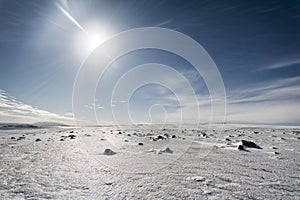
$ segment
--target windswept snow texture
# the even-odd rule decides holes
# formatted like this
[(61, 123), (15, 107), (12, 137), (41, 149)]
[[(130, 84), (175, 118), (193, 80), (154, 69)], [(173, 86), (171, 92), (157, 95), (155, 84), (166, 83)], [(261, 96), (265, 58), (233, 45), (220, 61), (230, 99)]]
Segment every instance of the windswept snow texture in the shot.
[[(0, 130), (0, 199), (298, 199), (300, 192), (300, 132), (298, 128), (225, 128), (221, 134), (214, 131), (186, 129), (179, 130), (173, 129), (161, 129), (128, 127), (123, 129), (108, 127), (89, 127), (82, 128), (60, 127), (53, 127), (44, 129)], [(261, 148), (246, 148), (242, 150), (237, 150), (242, 140), (255, 142)]]

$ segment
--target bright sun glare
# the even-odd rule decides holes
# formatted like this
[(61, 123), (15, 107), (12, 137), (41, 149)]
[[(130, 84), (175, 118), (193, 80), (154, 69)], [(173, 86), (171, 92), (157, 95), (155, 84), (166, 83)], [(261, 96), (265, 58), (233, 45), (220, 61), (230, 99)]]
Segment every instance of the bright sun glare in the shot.
[(104, 38), (106, 37), (102, 35), (98, 33), (98, 34), (96, 33), (92, 33), (94, 34), (89, 34), (88, 43), (89, 48), (90, 50), (94, 50), (96, 48), (102, 43), (104, 42), (106, 38)]
[(88, 31), (79, 24), (74, 17), (61, 6), (58, 4), (56, 4), (60, 11), (75, 25), (84, 33), (84, 37), (76, 38), (76, 40), (77, 42), (79, 38), (80, 49), (84, 49), (89, 52), (93, 51), (96, 48), (102, 43), (106, 40), (107, 36), (103, 34), (103, 30), (102, 32), (97, 31), (95, 32), (90, 32)]

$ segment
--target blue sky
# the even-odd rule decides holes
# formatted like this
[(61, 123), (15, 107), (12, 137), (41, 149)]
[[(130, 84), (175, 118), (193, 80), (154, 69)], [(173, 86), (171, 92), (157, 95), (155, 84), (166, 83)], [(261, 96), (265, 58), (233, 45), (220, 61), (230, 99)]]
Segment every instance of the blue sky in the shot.
[[(237, 1), (96, 1), (78, 1), (74, 0), (44, 1), (0, 0), (0, 107), (0, 122), (64, 121), (68, 123), (72, 121), (72, 94), (76, 73), (95, 45), (118, 33), (134, 28), (157, 26), (182, 32), (195, 40), (204, 47), (216, 64), (223, 78), (227, 96), (227, 121), (233, 123), (276, 124), (299, 125), (300, 93), (300, 2), (295, 0)], [(170, 123), (176, 122), (181, 107), (188, 113), (195, 109), (190, 96), (180, 82), (166, 74), (162, 77), (176, 88), (176, 94), (181, 97), (183, 106), (180, 106), (171, 91), (157, 85), (150, 85), (143, 87), (134, 94), (128, 104), (128, 99), (115, 101), (112, 106), (104, 96), (109, 94), (120, 77), (134, 66), (149, 63), (159, 63), (170, 66), (182, 74), (191, 84), (199, 99), (201, 111), (204, 117), (209, 115), (209, 94), (203, 80), (186, 61), (170, 53), (156, 50), (141, 50), (130, 54), (117, 60), (104, 76), (104, 90), (98, 89), (95, 96), (96, 101), (85, 107), (92, 110), (94, 105), (100, 124), (113, 121), (110, 109), (115, 108), (120, 104), (125, 104), (130, 106), (135, 123), (149, 122), (149, 108), (153, 122), (161, 122), (161, 117), (168, 111)], [(94, 37), (88, 38), (86, 33), (64, 14), (60, 8), (69, 13), (84, 30)], [(193, 115), (186, 122), (193, 122)], [(121, 120), (127, 122), (125, 115)], [(158, 72), (151, 72), (158, 76)]]

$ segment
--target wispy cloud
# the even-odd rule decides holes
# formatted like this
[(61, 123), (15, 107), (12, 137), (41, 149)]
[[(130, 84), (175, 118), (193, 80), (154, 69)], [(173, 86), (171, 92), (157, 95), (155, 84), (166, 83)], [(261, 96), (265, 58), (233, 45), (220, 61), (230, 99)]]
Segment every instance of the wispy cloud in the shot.
[(295, 77), (286, 78), (259, 83), (255, 84), (250, 87), (246, 88), (242, 88), (228, 92), (228, 100), (227, 98), (228, 106), (228, 112), (227, 117), (228, 121), (236, 122), (251, 123), (274, 124), (290, 124), (299, 125), (300, 119), (298, 112), (300, 108), (300, 76)]
[(13, 97), (9, 95), (3, 90), (0, 89), (0, 122), (3, 123), (25, 123), (46, 122), (60, 122), (62, 123), (73, 124), (73, 119), (69, 112), (67, 115), (63, 116), (56, 114), (43, 110), (35, 108), (31, 106), (18, 101)]
[(290, 60), (282, 61), (271, 64), (272, 65), (265, 66), (261, 68), (259, 68), (259, 71), (268, 70), (278, 69), (281, 68), (288, 67), (296, 65), (299, 65), (300, 63), (300, 59), (292, 59)]
[[(228, 123), (259, 124), (296, 125), (300, 125), (300, 117), (299, 113), (300, 107), (300, 76), (295, 77), (285, 78), (257, 83), (247, 87), (243, 87), (233, 90), (227, 90), (227, 109), (226, 120)], [(166, 117), (168, 122), (177, 122), (181, 119), (180, 115), (185, 116), (183, 123), (195, 123), (197, 118), (197, 110), (199, 105), (200, 117), (200, 122), (205, 123), (209, 121), (211, 113), (211, 103), (209, 94), (197, 94), (196, 98), (198, 106), (195, 101), (195, 96), (178, 88), (177, 93), (177, 97), (169, 93), (161, 93), (159, 104), (169, 107), (173, 107), (172, 112), (167, 113)], [(223, 115), (213, 117), (217, 120), (223, 121)], [(152, 118), (161, 118), (162, 116), (158, 115), (156, 116), (152, 116)], [(145, 98), (150, 99), (148, 92)], [(214, 107), (222, 112), (222, 108)], [(179, 104), (178, 99), (180, 102), (180, 106), (175, 106)], [(222, 114), (221, 112), (216, 114)]]
[(166, 20), (154, 25), (154, 27), (162, 27), (170, 24), (171, 22), (172, 24), (173, 19), (169, 19), (167, 20)]
[(252, 85), (246, 88), (242, 88), (231, 91), (227, 93), (228, 102), (232, 104), (241, 103), (250, 103), (266, 101), (270, 102), (271, 101), (279, 101), (288, 100), (292, 101), (300, 99), (300, 76), (296, 76), (298, 77), (293, 77), (280, 79), (258, 83)]

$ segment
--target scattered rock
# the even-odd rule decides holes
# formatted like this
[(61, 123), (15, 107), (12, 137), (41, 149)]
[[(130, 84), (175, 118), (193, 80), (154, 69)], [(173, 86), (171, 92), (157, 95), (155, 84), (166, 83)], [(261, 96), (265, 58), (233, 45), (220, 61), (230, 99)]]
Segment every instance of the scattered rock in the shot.
[(128, 142), (128, 139), (124, 139), (124, 142)]
[(198, 182), (202, 182), (206, 180), (204, 177), (198, 176), (194, 176), (196, 177), (188, 177), (187, 180), (190, 180)]
[(74, 131), (70, 131), (69, 133), (74, 133)]
[(174, 138), (178, 138), (177, 137), (176, 135), (172, 135), (173, 140)]
[(159, 135), (154, 138), (157, 140), (162, 140), (166, 139), (164, 136), (160, 135)]
[(253, 142), (244, 140), (241, 140), (243, 146), (250, 148), (256, 148), (259, 146)]
[(43, 141), (39, 138), (38, 138), (34, 141), (36, 142)]
[[(149, 136), (153, 136), (155, 134), (151, 133), (148, 133), (145, 135)], [(151, 132), (153, 132), (152, 129)]]
[(11, 137), (11, 139), (17, 139), (15, 137)]
[(128, 137), (132, 136), (130, 135), (132, 134), (127, 134)]
[(114, 155), (117, 153), (113, 151), (114, 150), (109, 149), (105, 149), (103, 154), (106, 155)]
[(62, 137), (60, 140), (61, 141), (65, 141)]
[(71, 139), (75, 139), (76, 135), (69, 135), (67, 136)]
[(227, 141), (232, 141), (228, 138), (224, 139)]
[(276, 147), (272, 147), (272, 149), (279, 149)]
[(275, 155), (278, 155), (280, 153), (278, 152), (274, 152)]
[(139, 146), (143, 146), (144, 144), (141, 142), (138, 143)]
[(120, 132), (119, 130), (118, 134), (122, 134), (121, 130)]
[(17, 140), (22, 140), (27, 138), (23, 136), (20, 136), (20, 138), (19, 136)]
[(245, 150), (244, 146), (242, 145), (238, 145), (238, 150)]
[(173, 153), (173, 149), (172, 151), (168, 146), (164, 151), (164, 152), (169, 153), (173, 154), (171, 153)]
[(208, 190), (204, 190), (202, 194), (205, 195), (210, 195), (214, 192)]

